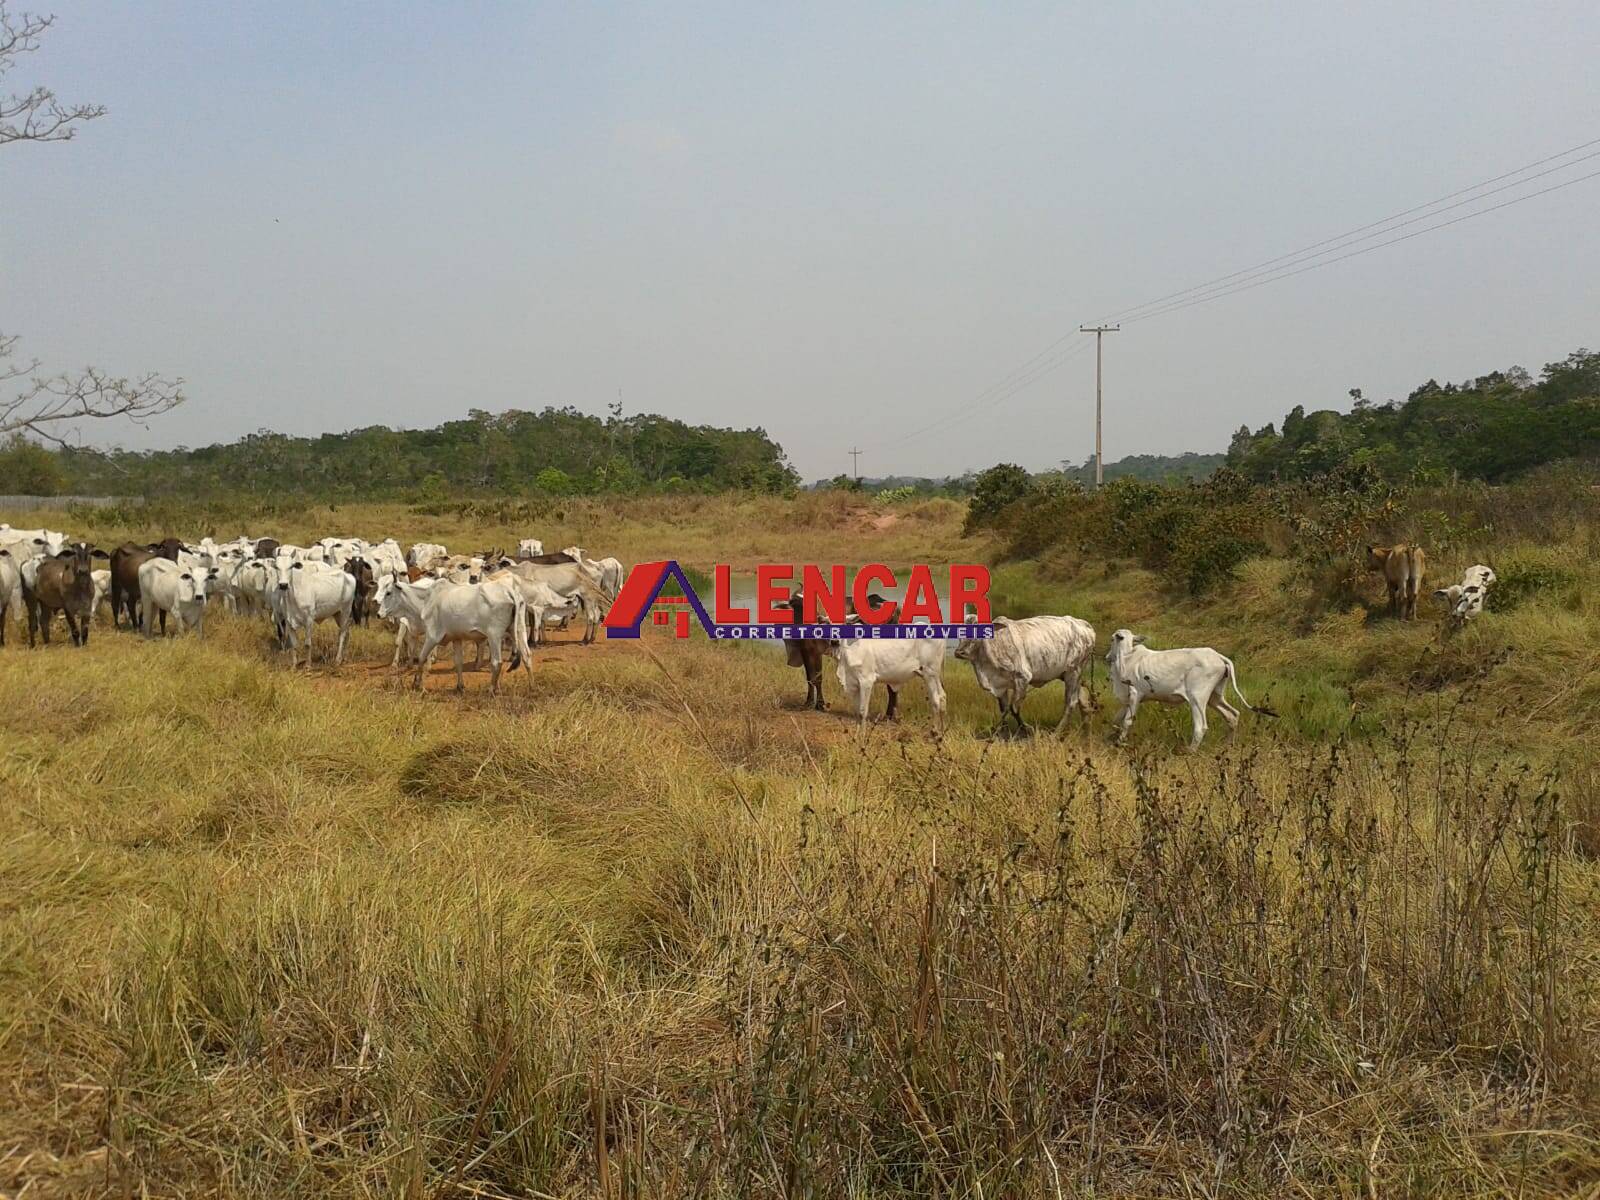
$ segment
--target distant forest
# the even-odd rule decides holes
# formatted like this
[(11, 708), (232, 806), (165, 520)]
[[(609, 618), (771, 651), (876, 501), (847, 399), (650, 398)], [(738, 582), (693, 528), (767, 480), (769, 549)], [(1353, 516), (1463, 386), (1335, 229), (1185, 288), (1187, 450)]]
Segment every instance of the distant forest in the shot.
[(69, 449), (52, 452), (19, 440), (0, 449), (0, 491), (200, 497), (238, 493), (295, 493), (331, 498), (432, 498), (465, 493), (558, 494), (653, 491), (791, 490), (798, 482), (781, 449), (762, 429), (737, 430), (694, 425), (655, 415), (595, 417), (571, 408), (546, 408), (541, 412), (472, 410), (466, 418), (419, 431), (376, 426), (310, 438), (261, 431), (229, 444), (151, 451)]
[[(620, 492), (791, 491), (799, 482), (780, 447), (762, 428), (739, 430), (693, 425), (657, 415), (595, 417), (572, 408), (547, 408), (540, 412), (478, 410), (429, 430), (397, 430), (379, 426), (314, 437), (295, 437), (264, 431), (228, 444), (154, 451), (51, 450), (17, 436), (0, 446), (0, 493), (205, 497), (228, 494), (295, 494), (330, 498), (433, 499), (465, 494), (557, 495)], [(1578, 350), (1534, 376), (1518, 366), (1457, 384), (1428, 381), (1402, 400), (1375, 403), (1353, 388), (1351, 411), (1292, 409), (1279, 425), (1238, 429), (1226, 454), (1134, 455), (1106, 465), (1105, 478), (1168, 484), (1207, 477), (1224, 464), (1257, 483), (1304, 480), (1343, 466), (1368, 466), (1389, 479), (1456, 476), (1499, 482), (1551, 461), (1600, 460), (1600, 353)], [(842, 475), (812, 486), (857, 489), (879, 494), (971, 496), (982, 475), (944, 478), (896, 477), (855, 481)], [(1032, 476), (1037, 481), (1093, 483), (1093, 460)]]
[(1257, 482), (1308, 479), (1342, 466), (1369, 465), (1391, 480), (1421, 475), (1452, 475), (1498, 482), (1551, 461), (1600, 458), (1600, 353), (1579, 349), (1562, 361), (1546, 365), (1537, 380), (1519, 366), (1457, 384), (1428, 381), (1403, 400), (1374, 405), (1357, 388), (1349, 392), (1354, 405), (1348, 414), (1325, 409), (1308, 413), (1298, 405), (1284, 419), (1280, 430), (1271, 423), (1254, 432), (1244, 425), (1233, 436), (1226, 463)]

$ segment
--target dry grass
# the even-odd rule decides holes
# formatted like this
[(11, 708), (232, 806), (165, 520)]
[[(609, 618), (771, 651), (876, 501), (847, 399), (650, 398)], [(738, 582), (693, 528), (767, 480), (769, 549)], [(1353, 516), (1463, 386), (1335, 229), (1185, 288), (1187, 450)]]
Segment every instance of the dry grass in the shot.
[[(1175, 715), (1143, 714), (1130, 752), (1092, 735), (990, 743), (993, 703), (952, 663), (950, 736), (935, 743), (915, 689), (903, 725), (857, 740), (844, 718), (799, 711), (799, 675), (760, 648), (669, 642), (546, 652), (498, 698), (408, 692), (359, 667), (291, 676), (252, 623), (213, 619), (206, 642), (153, 643), (100, 631), (88, 650), (0, 651), (0, 1189), (32, 1195), (423, 1196), (1579, 1195), (1599, 1184), (1600, 981), (1593, 754), (1581, 736), (1600, 701), (1595, 609), (1543, 593), (1444, 642), (1437, 628), (1329, 616), (1303, 634), (1287, 565), (1263, 561), (1207, 606), (1170, 604), (1138, 570), (1006, 568), (1002, 593), (1179, 641), (1210, 641), (1239, 656), (1251, 698), (1269, 688), (1285, 719), (1183, 758)], [(956, 512), (874, 528), (831, 498), (789, 512), (774, 501), (636, 501), (530, 531), (632, 559), (670, 554), (699, 567), (726, 556), (962, 559)], [(508, 541), (511, 531), (374, 509), (332, 520), (457, 543)], [(362, 631), (356, 658), (387, 661), (388, 639)], [(1030, 700), (1029, 718), (1054, 721), (1056, 691)], [(326, 514), (310, 513), (288, 536), (321, 533)]]

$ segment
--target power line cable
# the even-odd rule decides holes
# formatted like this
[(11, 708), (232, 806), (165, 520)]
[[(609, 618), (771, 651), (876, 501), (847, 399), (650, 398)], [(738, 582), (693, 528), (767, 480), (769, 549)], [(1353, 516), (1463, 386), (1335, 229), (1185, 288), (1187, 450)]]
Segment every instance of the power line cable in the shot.
[(1335, 257), (1309, 263), (1249, 282), (1241, 281), (1239, 286), (1212, 294), (1189, 298), (1129, 319), (1123, 324), (1130, 324), (1230, 296), (1330, 265), (1518, 204), (1600, 176), (1599, 170), (1563, 182), (1431, 225), (1391, 239), (1349, 251)]
[[(1348, 231), (1322, 240), (1256, 264), (1121, 310), (1110, 314), (1099, 323), (1107, 323), (1148, 308), (1163, 306), (1168, 302), (1233, 281), (1243, 281), (1239, 278), (1280, 265), (1289, 265), (1286, 260), (1302, 258), (1312, 252), (1336, 243), (1344, 242), (1368, 231), (1374, 231), (1370, 236), (1380, 236), (1389, 230), (1379, 228), (1405, 217), (1432, 209), (1449, 201), (1527, 172), (1541, 166), (1572, 155), (1600, 144), (1600, 138), (1596, 138), (1512, 170), (1455, 191), (1423, 204), (1412, 207)], [(1542, 176), (1565, 169), (1596, 155), (1590, 154), (1518, 182), (1525, 183)], [(1470, 199), (1460, 203), (1472, 203)], [(1519, 186), (1514, 183), (1506, 187)], [(1429, 219), (1425, 216), (1416, 219)]]

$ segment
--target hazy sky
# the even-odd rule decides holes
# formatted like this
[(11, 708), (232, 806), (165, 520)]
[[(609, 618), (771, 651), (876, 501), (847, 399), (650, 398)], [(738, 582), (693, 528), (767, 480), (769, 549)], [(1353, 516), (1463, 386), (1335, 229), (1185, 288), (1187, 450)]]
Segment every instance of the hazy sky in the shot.
[[(1317, 241), (1600, 135), (1600, 3), (1429, 3), (596, 5), (57, 1), (58, 27), (10, 79), (111, 109), (69, 145), (11, 148), (0, 161), (0, 327), (49, 364), (182, 374), (192, 400), (150, 428), (90, 431), (130, 446), (204, 444), (264, 427), (304, 434), (368, 425), (426, 426), (479, 409), (624, 406), (694, 421), (766, 427), (807, 479), (847, 470), (856, 443), (864, 474), (941, 474), (1008, 460), (1039, 468), (1092, 449), (1093, 355), (1085, 351), (1016, 396), (908, 441), (905, 434), (968, 404), (1079, 323)], [(1600, 339), (1600, 179), (1296, 278), (1132, 326), (1107, 340), (1107, 455), (1222, 448), (1236, 426), (1277, 420), (1290, 405), (1343, 406), (1353, 385), (1378, 399), (1519, 362), (1532, 368)]]

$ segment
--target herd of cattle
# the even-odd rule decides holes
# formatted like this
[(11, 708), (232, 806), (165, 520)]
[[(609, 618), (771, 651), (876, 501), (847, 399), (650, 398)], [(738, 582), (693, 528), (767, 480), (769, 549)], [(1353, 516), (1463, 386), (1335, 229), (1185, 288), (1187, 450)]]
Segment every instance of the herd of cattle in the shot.
[(545, 628), (582, 614), (588, 644), (621, 585), (622, 565), (615, 558), (591, 559), (578, 545), (547, 555), (538, 539), (523, 539), (514, 557), (497, 550), (470, 555), (452, 554), (442, 545), (421, 542), (406, 552), (392, 539), (374, 543), (357, 538), (328, 537), (306, 547), (250, 536), (219, 544), (207, 536), (193, 545), (173, 537), (146, 544), (126, 543), (109, 552), (47, 529), (21, 530), (0, 524), (0, 646), (4, 643), (7, 610), (17, 606), (26, 617), (30, 647), (38, 636), (48, 645), (54, 615), (62, 614), (74, 645), (87, 645), (92, 617), (108, 602), (114, 627), (138, 628), (147, 636), (192, 629), (201, 637), (207, 606), (218, 603), (231, 612), (265, 616), (291, 663), (311, 664), (315, 626), (330, 621), (338, 630), (332, 662), (342, 664), (351, 628), (379, 616), (395, 630), (394, 667), (406, 656), (414, 665), (416, 686), (437, 647), (448, 644), (454, 649), (458, 691), (462, 689), (462, 645), (472, 641), (491, 658), (491, 690), (498, 690), (504, 644), (511, 642), (511, 670), (528, 662)]
[[(394, 668), (409, 660), (416, 688), (437, 647), (448, 644), (454, 652), (457, 692), (463, 690), (463, 645), (471, 642), (490, 658), (491, 691), (498, 691), (504, 646), (510, 645), (510, 670), (528, 664), (544, 629), (582, 615), (587, 645), (621, 587), (624, 567), (616, 558), (591, 559), (578, 545), (547, 555), (539, 539), (522, 539), (515, 553), (452, 554), (442, 545), (420, 542), (404, 552), (396, 541), (330, 537), (306, 547), (246, 536), (220, 545), (208, 537), (192, 545), (175, 538), (102, 550), (50, 530), (18, 530), (0, 523), (0, 645), (4, 644), (7, 611), (20, 605), (26, 617), (30, 647), (40, 634), (47, 645), (54, 614), (63, 614), (74, 645), (87, 645), (91, 618), (109, 601), (113, 625), (140, 629), (147, 637), (191, 628), (201, 637), (207, 604), (220, 602), (228, 611), (265, 616), (291, 663), (310, 664), (315, 625), (330, 621), (338, 628), (333, 663), (342, 663), (351, 627), (378, 616), (395, 631)], [(972, 665), (978, 684), (998, 702), (1002, 728), (1009, 717), (1022, 729), (1021, 706), (1029, 691), (1060, 680), (1066, 700), (1057, 732), (1064, 731), (1074, 709), (1089, 717), (1090, 698), (1083, 681), (1096, 647), (1095, 630), (1072, 615), (1021, 619), (995, 618), (994, 637), (958, 639), (953, 657)], [(1191, 749), (1202, 743), (1212, 709), (1234, 730), (1241, 715), (1226, 693), (1255, 713), (1277, 715), (1244, 699), (1232, 660), (1208, 647), (1153, 650), (1142, 636), (1122, 628), (1113, 633), (1106, 660), (1112, 693), (1122, 708), (1115, 722), (1119, 742), (1127, 737), (1142, 702), (1187, 705), (1192, 719)], [(788, 664), (805, 669), (808, 707), (824, 709), (820, 660), (831, 656), (848, 706), (865, 726), (876, 686), (887, 689), (887, 719), (896, 717), (899, 688), (920, 677), (940, 729), (946, 708), (942, 678), (948, 646), (943, 640), (845, 638), (835, 642), (788, 641)], [(1414, 620), (1426, 559), (1418, 546), (1368, 547), (1367, 567), (1383, 576), (1394, 616)], [(1468, 569), (1460, 583), (1434, 591), (1456, 625), (1479, 616), (1496, 574), (1481, 564)], [(803, 601), (797, 592), (790, 601), (798, 617)]]

